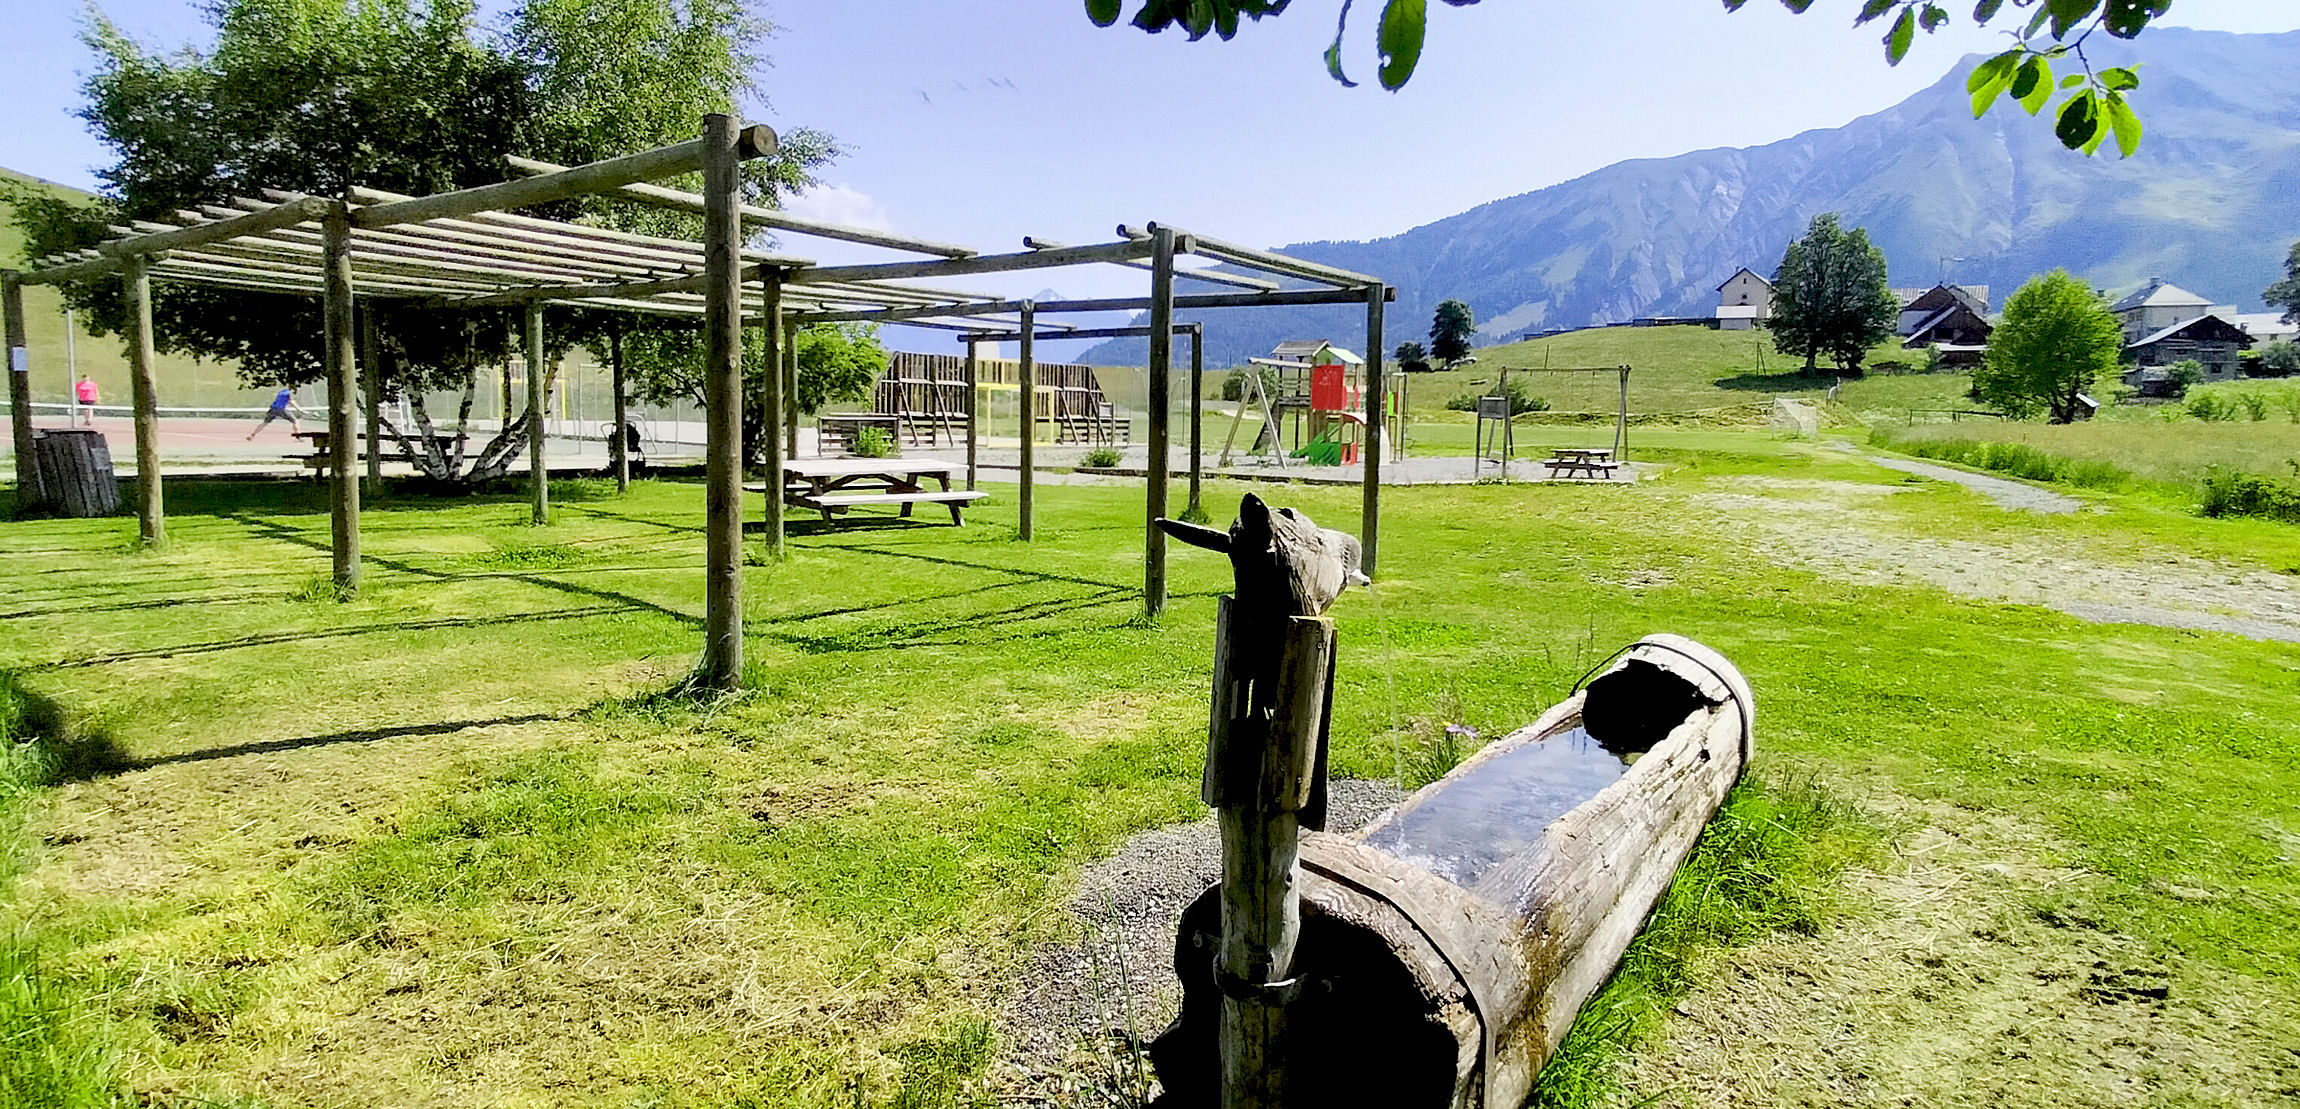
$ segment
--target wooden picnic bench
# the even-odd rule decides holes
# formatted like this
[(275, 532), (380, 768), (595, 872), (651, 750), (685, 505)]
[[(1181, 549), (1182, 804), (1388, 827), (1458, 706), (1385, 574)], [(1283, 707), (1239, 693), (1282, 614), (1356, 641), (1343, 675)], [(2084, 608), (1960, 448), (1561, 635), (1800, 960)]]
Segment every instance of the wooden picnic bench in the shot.
[(1556, 448), (1552, 457), (1543, 463), (1548, 469), (1550, 478), (1572, 478), (1578, 476), (1594, 480), (1610, 479), (1621, 464), (1614, 461), (1611, 448)]
[[(824, 458), (787, 460), (781, 490), (787, 505), (819, 511), (826, 523), (856, 506), (899, 506), (901, 517), (910, 517), (912, 508), (920, 504), (941, 504), (949, 507), (954, 525), (963, 525), (963, 505), (988, 495), (984, 492), (951, 488), (952, 477), (965, 469), (963, 463), (929, 459)], [(766, 494), (767, 485), (755, 484), (744, 488)], [(929, 478), (936, 480), (940, 488), (927, 488)]]
[[(307, 440), (311, 443), (311, 453), (287, 456), (290, 460), (299, 462), (311, 472), (315, 480), (324, 480), (332, 463), (331, 448), (331, 432), (326, 430), (293, 432), (292, 438)], [(430, 444), (445, 452), (452, 451), (456, 436), (436, 433), (428, 437)], [(355, 458), (364, 460), (366, 456), (364, 436), (355, 436)], [(383, 445), (388, 460), (398, 448), (398, 441), (387, 439)], [(419, 439), (423, 437), (410, 435), (409, 439)]]

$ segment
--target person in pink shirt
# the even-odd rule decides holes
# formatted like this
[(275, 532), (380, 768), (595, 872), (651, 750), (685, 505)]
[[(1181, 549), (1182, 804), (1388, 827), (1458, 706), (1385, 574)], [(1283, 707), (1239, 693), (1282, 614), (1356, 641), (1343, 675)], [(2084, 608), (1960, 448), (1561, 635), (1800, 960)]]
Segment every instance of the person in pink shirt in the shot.
[(75, 394), (79, 408), (79, 422), (84, 426), (92, 426), (94, 410), (100, 399), (98, 386), (83, 372), (75, 386)]

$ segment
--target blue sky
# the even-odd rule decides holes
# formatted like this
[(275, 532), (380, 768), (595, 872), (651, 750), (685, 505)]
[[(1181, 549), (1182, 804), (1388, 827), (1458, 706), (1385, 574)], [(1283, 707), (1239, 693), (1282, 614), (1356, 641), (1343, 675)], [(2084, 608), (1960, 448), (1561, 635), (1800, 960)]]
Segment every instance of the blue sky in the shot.
[[(1364, 86), (1344, 90), (1319, 65), (1336, 0), (1298, 0), (1287, 17), (1248, 26), (1229, 44), (1089, 25), (1078, 0), (775, 0), (760, 7), (778, 25), (755, 113), (776, 126), (812, 125), (835, 134), (849, 150), (802, 209), (993, 250), (1017, 249), (1024, 234), (1081, 242), (1109, 238), (1113, 224), (1154, 219), (1250, 244), (1383, 237), (1493, 199), (1560, 182), (1622, 159), (1768, 142), (1882, 109), (1935, 80), (1961, 55), (2003, 40), (1960, 24), (1920, 42), (1900, 68), (1885, 66), (1876, 30), (1849, 27), (1856, 0), (1821, 0), (1803, 17), (1762, 0), (1728, 16), (1716, 0), (1490, 0), (1472, 7), (1434, 6), (1421, 72), (1402, 93), (1384, 93), (1372, 84), (1371, 2), (1362, 3), (1347, 59)], [(0, 165), (84, 187), (106, 154), (70, 115), (89, 56), (77, 40), (78, 0), (18, 0), (0, 56)], [(2300, 4), (2282, 0), (2178, 0), (2168, 24), (2241, 31), (2300, 30)], [(200, 42), (206, 28), (190, 0), (103, 0), (100, 6), (121, 26), (150, 44)], [(1138, 275), (1085, 270), (977, 283), (1027, 295), (1051, 280), (1073, 296), (1138, 290)], [(884, 256), (804, 239), (801, 252), (829, 262)]]

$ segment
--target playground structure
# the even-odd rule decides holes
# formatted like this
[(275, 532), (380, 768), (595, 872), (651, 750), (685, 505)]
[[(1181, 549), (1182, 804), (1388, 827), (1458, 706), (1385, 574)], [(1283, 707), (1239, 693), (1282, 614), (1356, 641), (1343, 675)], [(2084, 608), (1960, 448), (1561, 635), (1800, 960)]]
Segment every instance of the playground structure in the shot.
[[(1250, 413), (1258, 414), (1263, 422), (1247, 452), (1283, 467), (1292, 458), (1314, 465), (1351, 464), (1362, 456), (1369, 431), (1382, 440), (1384, 457), (1401, 457), (1385, 430), (1369, 427), (1366, 413), (1371, 410), (1365, 358), (1325, 340), (1291, 340), (1280, 343), (1271, 356), (1250, 358), (1242, 398), (1233, 415), (1218, 465), (1230, 466), (1243, 420)], [(1405, 432), (1405, 376), (1401, 373), (1383, 379), (1384, 426), (1396, 429), (1396, 440), (1402, 443)]]
[[(764, 436), (766, 470), (778, 473), (798, 434), (793, 327), (815, 322), (892, 321), (1022, 340), (1020, 379), (1035, 382), (1030, 342), (1045, 326), (1058, 336), (1077, 332), (1037, 320), (1040, 312), (1147, 311), (1151, 358), (1143, 602), (1152, 617), (1166, 607), (1166, 543), (1152, 521), (1166, 514), (1172, 347), (1178, 309), (1324, 304), (1363, 305), (1375, 358), (1366, 371), (1378, 383), (1383, 310), (1395, 291), (1378, 278), (1159, 225), (1120, 229), (1117, 240), (1074, 247), (1026, 239), (1024, 251), (1002, 254), (798, 217), (741, 202), (740, 164), (778, 149), (773, 130), (712, 113), (695, 139), (572, 168), (508, 157), (515, 179), (416, 198), (352, 185), (340, 197), (268, 192), (117, 227), (96, 246), (36, 260), (28, 270), (0, 272), (19, 498), (29, 507), (51, 499), (33, 460), (29, 354), (21, 304), (23, 285), (115, 281), (123, 286), (134, 398), (139, 535), (147, 546), (166, 542), (151, 297), (154, 281), (319, 298), (323, 308), (332, 577), (337, 594), (350, 599), (361, 585), (359, 441), (367, 443), (366, 488), (381, 488), (379, 342), (358, 302), (391, 298), (444, 310), (514, 310), (529, 365), (546, 364), (546, 307), (554, 304), (700, 323), (705, 339), (707, 578), (702, 658), (695, 677), (704, 688), (735, 688), (743, 671), (742, 354), (748, 322), (765, 350), (764, 410), (779, 415), (786, 434)], [(1038, 303), (908, 282), (1092, 264), (1148, 268), (1148, 296)], [(701, 243), (513, 214), (515, 210), (594, 195), (702, 216)], [(823, 266), (801, 256), (745, 249), (746, 234), (759, 228), (836, 239), (921, 256), (892, 262)], [(546, 374), (528, 373), (524, 413), (532, 521), (549, 522)], [(1366, 571), (1377, 565), (1381, 451), (1367, 451), (1361, 519)], [(767, 497), (761, 538), (771, 552), (782, 549), (784, 503)], [(1179, 272), (1175, 259), (1195, 254), (1257, 275)], [(627, 423), (620, 343), (611, 356), (617, 428)], [(1178, 279), (1198, 280), (1242, 291), (1178, 296)], [(1022, 467), (1022, 535), (1030, 535), (1032, 468)], [(678, 191), (652, 182), (700, 173), (701, 192)], [(969, 412), (969, 486), (982, 423)], [(971, 406), (979, 361), (969, 346), (966, 395)], [(1377, 443), (1384, 410), (1368, 406), (1369, 442)]]
[[(1016, 361), (976, 358), (971, 397), (966, 357), (895, 351), (873, 394), (874, 414), (891, 417), (898, 440), (909, 446), (958, 445), (968, 440), (973, 413), (981, 409), (989, 419), (997, 417), (997, 405), (985, 404), (984, 394), (1011, 395), (1018, 410), (1023, 363)], [(1092, 367), (1073, 364), (1035, 365), (1033, 429), (1050, 431), (1055, 443), (1119, 444), (1131, 441), (1131, 427), (1101, 390)]]

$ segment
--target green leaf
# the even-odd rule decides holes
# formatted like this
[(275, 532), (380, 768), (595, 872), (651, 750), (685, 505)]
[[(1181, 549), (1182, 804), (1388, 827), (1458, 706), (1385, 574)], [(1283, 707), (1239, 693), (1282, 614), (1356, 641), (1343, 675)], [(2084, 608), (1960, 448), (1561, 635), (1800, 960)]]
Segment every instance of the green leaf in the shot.
[(1410, 79), (1421, 55), (1426, 34), (1427, 0), (1389, 0), (1381, 17), (1378, 34), (1378, 45), (1383, 61), (1379, 74), (1380, 84), (1387, 90), (1396, 91)]
[(2068, 30), (2092, 14), (2099, 6), (2102, 0), (2044, 0), (2045, 9), (2051, 20), (2052, 34), (2056, 40), (2065, 38)]
[(1357, 87), (1357, 83), (1349, 79), (1343, 71), (1341, 59), (1341, 50), (1349, 13), (1353, 0), (1344, 0), (1340, 10), (1335, 37), (1323, 55), (1330, 76), (1345, 87)]
[(1896, 65), (1905, 57), (1913, 39), (1916, 26), (1914, 9), (1905, 7), (1884, 40), (1888, 64)]
[(2025, 40), (2036, 35), (2051, 17), (2051, 11), (2049, 7), (2039, 5), (2034, 14), (2021, 32), (2019, 37)]
[(1979, 0), (1974, 10), (1973, 17), (1974, 22), (1984, 24), (1994, 18), (2003, 6), (2004, 0)]
[(2143, 131), (2141, 122), (2120, 94), (2112, 92), (2105, 96), (2107, 117), (2123, 157), (2130, 157), (2139, 147)]
[(2095, 94), (2088, 90), (2069, 99), (2058, 112), (2054, 128), (2055, 134), (2067, 149), (2080, 149), (2093, 140), (2100, 130)]
[(2029, 115), (2036, 115), (2046, 106), (2053, 91), (2053, 77), (2049, 62), (2041, 56), (2032, 56), (2022, 64), (2011, 85), (2011, 93)]
[(2084, 74), (2072, 74), (2062, 79), (2059, 84), (2059, 88), (2066, 89), (2073, 88), (2086, 83), (2088, 79)]
[(1976, 119), (1983, 116), (2005, 90), (2011, 80), (2020, 55), (2017, 49), (1986, 60), (1977, 67), (1968, 79), (1967, 87), (1970, 94), (1973, 113)]
[(2163, 16), (2169, 10), (2170, 0), (2108, 0), (2103, 26), (2114, 36), (2129, 39), (2139, 34), (2153, 18)]
[(1854, 25), (1859, 26), (1867, 23), (1884, 14), (1900, 4), (1902, 0), (1866, 0), (1854, 21)]
[(2098, 78), (2103, 87), (2113, 92), (2117, 92), (2136, 89), (2140, 82), (2137, 74), (2133, 69), (2122, 67), (2111, 67), (2101, 71)]
[(1737, 11), (1744, 6), (1747, 0), (1723, 0), (1723, 6), (1728, 13)]
[(1949, 13), (1938, 5), (1928, 2), (1923, 5), (1919, 17), (1920, 28), (1930, 34), (1951, 20)]
[(1113, 25), (1120, 16), (1123, 0), (1086, 0), (1085, 6), (1088, 17), (1097, 27), (1108, 27)]

